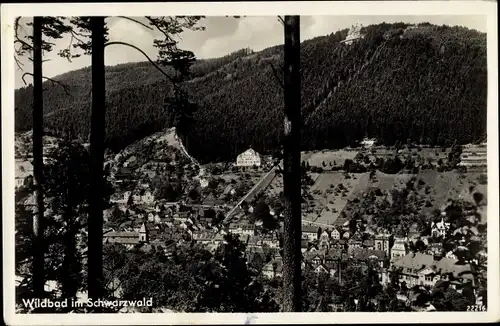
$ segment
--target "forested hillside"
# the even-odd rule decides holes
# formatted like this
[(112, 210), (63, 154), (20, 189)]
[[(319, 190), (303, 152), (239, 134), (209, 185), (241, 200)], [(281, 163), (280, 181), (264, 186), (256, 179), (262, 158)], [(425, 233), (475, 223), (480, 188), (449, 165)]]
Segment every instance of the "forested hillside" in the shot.
[[(302, 73), (303, 149), (337, 148), (352, 144), (365, 136), (374, 137), (387, 144), (410, 140), (427, 144), (465, 143), (478, 141), (486, 136), (487, 95), (486, 35), (466, 28), (422, 24), (415, 28), (403, 23), (374, 25), (362, 28), (364, 38), (349, 45), (339, 43), (347, 36), (347, 30), (303, 42), (301, 51)], [(283, 130), (283, 91), (273, 72), (271, 65), (279, 72), (283, 57), (281, 45), (255, 53), (246, 49), (218, 59), (200, 60), (192, 68), (193, 75), (184, 85), (191, 98), (198, 106), (191, 129), (181, 136), (191, 154), (202, 161), (233, 159), (240, 152), (251, 146), (260, 152), (267, 152), (279, 146)], [(168, 113), (164, 106), (164, 98), (172, 91), (169, 82), (148, 63), (132, 63), (107, 68), (107, 143), (110, 148), (117, 150), (138, 139), (165, 127), (168, 120)], [(58, 79), (71, 87), (71, 96), (66, 95), (61, 86), (47, 84), (45, 95), (46, 126), (57, 133), (65, 132), (84, 138), (88, 137), (91, 97), (89, 68), (62, 74)], [(31, 87), (16, 91), (16, 132), (31, 129)]]

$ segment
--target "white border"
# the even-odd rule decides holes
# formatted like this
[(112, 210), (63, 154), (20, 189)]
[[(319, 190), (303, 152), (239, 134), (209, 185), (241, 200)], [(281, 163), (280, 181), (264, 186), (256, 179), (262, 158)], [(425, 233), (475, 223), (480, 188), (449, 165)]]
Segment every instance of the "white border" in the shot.
[[(499, 198), (498, 179), (498, 84), (497, 3), (478, 1), (406, 1), (334, 2), (282, 2), (197, 3), (168, 3), (44, 4), (38, 3), (1, 5), (2, 39), (1, 51), (2, 57), (2, 178), (4, 271), (4, 318), (8, 325), (29, 325), (156, 324), (268, 324), (285, 323), (289, 324), (362, 323), (430, 323), (442, 321), (448, 323), (475, 322), (491, 322), (500, 320), (499, 299), (499, 213), (498, 202), (493, 198)], [(14, 313), (14, 204), (12, 200), (14, 185), (14, 95), (13, 31), (12, 26), (15, 16), (81, 16), (85, 15), (130, 16), (155, 15), (159, 12), (169, 15), (249, 15), (254, 16), (286, 14), (317, 15), (487, 15), (488, 93), (488, 220), (488, 312), (382, 313), (257, 313), (249, 314), (233, 313), (215, 314), (201, 313), (127, 314), (77, 314), (23, 315)]]

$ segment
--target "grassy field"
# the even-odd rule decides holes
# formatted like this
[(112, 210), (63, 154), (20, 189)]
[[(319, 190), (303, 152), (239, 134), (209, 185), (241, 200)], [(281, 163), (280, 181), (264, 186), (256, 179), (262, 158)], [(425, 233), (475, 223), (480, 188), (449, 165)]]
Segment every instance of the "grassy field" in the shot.
[(354, 158), (358, 152), (357, 151), (337, 150), (333, 151), (327, 150), (329, 151), (325, 151), (309, 152), (303, 152), (301, 157), (302, 161), (307, 161), (310, 166), (315, 166), (322, 167), (323, 161), (328, 167), (331, 162), (333, 166), (335, 162), (337, 166), (343, 166), (345, 160)]
[(329, 172), (320, 174), (313, 186), (312, 185), (309, 193), (315, 198), (310, 203), (309, 209), (304, 213), (304, 219), (321, 224), (329, 225), (333, 224), (346, 205), (348, 199), (355, 190), (359, 181), (358, 177), (346, 179), (343, 172)]

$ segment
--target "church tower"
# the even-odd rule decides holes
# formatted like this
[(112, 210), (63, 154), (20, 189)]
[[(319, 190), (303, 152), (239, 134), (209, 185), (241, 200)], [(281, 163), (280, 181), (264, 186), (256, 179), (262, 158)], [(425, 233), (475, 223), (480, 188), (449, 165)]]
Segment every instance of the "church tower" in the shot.
[(149, 241), (149, 236), (147, 228), (145, 223), (143, 223), (139, 231), (139, 241), (144, 243), (148, 243)]
[(383, 231), (375, 236), (375, 249), (378, 250), (385, 251), (386, 253), (387, 257), (390, 257), (390, 240), (391, 234), (385, 231)]

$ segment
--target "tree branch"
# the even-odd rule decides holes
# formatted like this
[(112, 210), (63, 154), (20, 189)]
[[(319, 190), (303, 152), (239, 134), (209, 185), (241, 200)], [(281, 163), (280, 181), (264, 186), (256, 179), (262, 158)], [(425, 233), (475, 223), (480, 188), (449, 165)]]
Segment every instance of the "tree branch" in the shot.
[(18, 70), (21, 70), (22, 72), (23, 68), (21, 67), (25, 65), (20, 61), (16, 55), (14, 55), (14, 57), (16, 64), (18, 68)]
[[(71, 96), (71, 93), (68, 91), (70, 90), (68, 86), (56, 80), (43, 76), (42, 77), (42, 78), (47, 80), (53, 83), (53, 84), (57, 84), (63, 87), (64, 90), (66, 94)], [(28, 75), (33, 77), (33, 74), (28, 72), (25, 72), (21, 77), (25, 85), (27, 85), (27, 83), (25, 80), (25, 76)]]
[(116, 16), (119, 18), (125, 19), (136, 23), (141, 25), (146, 28), (153, 31), (154, 29), (151, 27), (141, 22), (129, 17), (123, 16)]
[(283, 26), (285, 23), (283, 17), (279, 16), (278, 15), (278, 19), (281, 23)]
[(159, 25), (152, 17), (148, 16), (144, 17), (149, 21), (151, 25), (155, 26), (157, 30), (161, 32), (169, 42), (175, 42), (169, 34), (159, 26)]
[(270, 61), (269, 64), (277, 81), (283, 90), (286, 88), (284, 88), (284, 84), (283, 82), (279, 77), (279, 76), (276, 71), (272, 63)]
[(112, 45), (121, 45), (125, 46), (130, 47), (140, 52), (154, 67), (168, 79), (175, 85), (176, 85), (176, 83), (174, 79), (170, 76), (153, 61), (145, 52), (136, 46), (133, 45), (125, 42), (117, 41), (111, 41), (113, 42), (109, 42), (104, 45), (106, 47)]

